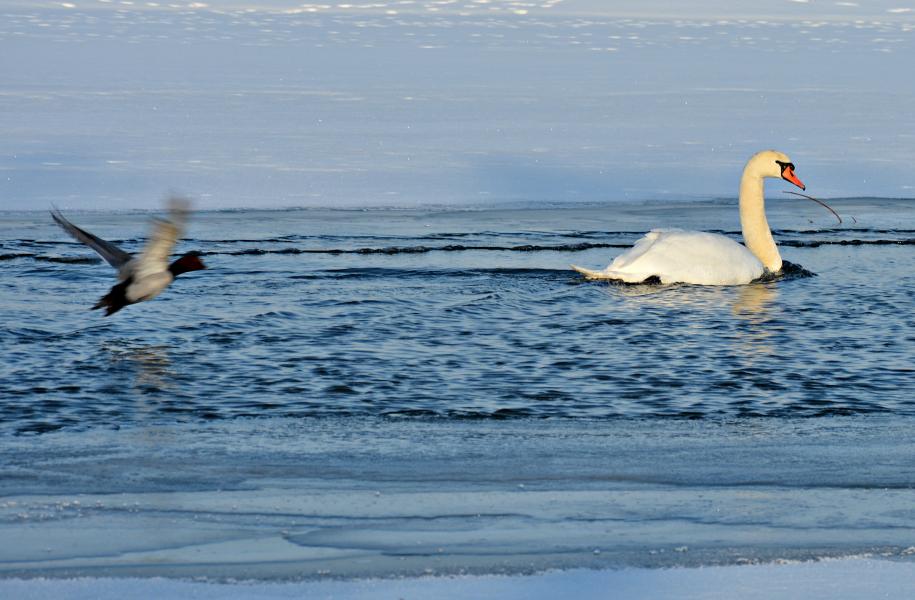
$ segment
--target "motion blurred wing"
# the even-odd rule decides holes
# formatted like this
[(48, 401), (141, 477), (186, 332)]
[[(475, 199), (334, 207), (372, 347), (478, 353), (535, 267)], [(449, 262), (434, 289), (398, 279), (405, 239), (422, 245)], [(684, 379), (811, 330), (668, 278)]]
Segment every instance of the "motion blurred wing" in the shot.
[(114, 268), (118, 269), (128, 262), (132, 259), (132, 255), (124, 251), (112, 243), (106, 241), (76, 226), (70, 222), (56, 209), (51, 211), (52, 217), (59, 226), (76, 240), (90, 247)]
[(169, 202), (169, 220), (155, 219), (151, 236), (137, 262), (136, 278), (140, 279), (145, 276), (166, 271), (170, 255), (177, 241), (183, 233), (185, 224), (189, 213), (190, 205), (187, 200), (179, 198), (172, 198)]

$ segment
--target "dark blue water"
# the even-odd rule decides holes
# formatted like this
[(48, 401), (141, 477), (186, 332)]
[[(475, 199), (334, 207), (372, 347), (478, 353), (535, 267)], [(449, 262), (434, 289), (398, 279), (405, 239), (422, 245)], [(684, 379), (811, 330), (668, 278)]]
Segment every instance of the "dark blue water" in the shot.
[[(707, 419), (750, 417), (816, 417), (873, 413), (915, 415), (915, 271), (915, 202), (904, 200), (837, 200), (834, 204), (844, 218), (842, 226), (814, 204), (789, 199), (770, 201), (770, 215), (784, 259), (799, 266), (778, 280), (738, 287), (626, 286), (584, 281), (566, 267), (570, 262), (598, 269), (654, 225), (718, 230), (738, 237), (734, 202), (506, 209), (502, 210), (239, 211), (198, 213), (179, 249), (203, 251), (210, 270), (184, 276), (156, 301), (130, 307), (109, 319), (87, 309), (113, 284), (112, 270), (54, 226), (46, 213), (8, 213), (0, 217), (0, 315), (5, 326), (0, 333), (0, 428), (10, 434), (256, 417), (325, 417), (358, 416), (443, 419), (680, 417)], [(146, 213), (70, 213), (77, 224), (138, 251), (149, 226)]]

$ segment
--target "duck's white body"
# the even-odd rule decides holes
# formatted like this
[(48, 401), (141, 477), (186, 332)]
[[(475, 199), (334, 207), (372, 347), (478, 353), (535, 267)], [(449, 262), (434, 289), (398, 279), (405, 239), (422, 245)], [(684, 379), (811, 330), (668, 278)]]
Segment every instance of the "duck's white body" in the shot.
[(739, 206), (745, 247), (724, 235), (702, 232), (675, 230), (652, 230), (629, 250), (614, 259), (608, 267), (600, 272), (571, 265), (574, 269), (590, 279), (616, 280), (628, 283), (657, 282), (664, 284), (683, 283), (706, 285), (735, 285), (746, 284), (760, 278), (767, 272), (776, 273), (781, 270), (782, 261), (767, 222), (764, 209), (763, 178), (780, 177), (804, 188), (793, 172), (794, 167), (789, 158), (782, 153), (769, 150), (754, 155), (747, 163), (741, 180)]

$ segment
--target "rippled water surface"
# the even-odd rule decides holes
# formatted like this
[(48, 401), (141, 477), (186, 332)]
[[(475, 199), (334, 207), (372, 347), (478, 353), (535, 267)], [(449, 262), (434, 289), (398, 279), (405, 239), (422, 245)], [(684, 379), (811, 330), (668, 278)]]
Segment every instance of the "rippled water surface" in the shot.
[[(913, 395), (915, 209), (906, 200), (836, 200), (846, 222), (837, 226), (814, 204), (786, 199), (769, 202), (784, 258), (799, 266), (780, 280), (737, 287), (626, 286), (584, 281), (566, 267), (570, 262), (600, 268), (650, 226), (704, 227), (733, 233), (736, 207), (730, 202), (496, 210), (242, 211), (198, 213), (180, 250), (202, 250), (210, 270), (185, 276), (156, 301), (131, 307), (108, 319), (88, 309), (113, 282), (111, 269), (55, 227), (46, 213), (8, 213), (2, 216), (0, 312), (6, 326), (0, 334), (4, 355), (0, 376), (2, 428), (7, 432), (33, 432), (246, 417), (336, 417), (345, 415), (462, 418), (545, 417), (805, 417), (865, 413), (915, 414)], [(134, 251), (141, 246), (149, 218), (144, 213), (76, 213), (68, 215), (77, 223)]]

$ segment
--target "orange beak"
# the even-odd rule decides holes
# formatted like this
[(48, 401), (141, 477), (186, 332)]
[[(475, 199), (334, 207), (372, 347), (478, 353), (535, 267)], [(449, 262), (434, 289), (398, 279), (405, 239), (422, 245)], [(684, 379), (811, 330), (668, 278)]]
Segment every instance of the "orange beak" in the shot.
[(792, 168), (789, 166), (784, 169), (782, 173), (782, 178), (792, 183), (804, 191), (806, 189), (804, 184), (798, 179), (794, 173)]

